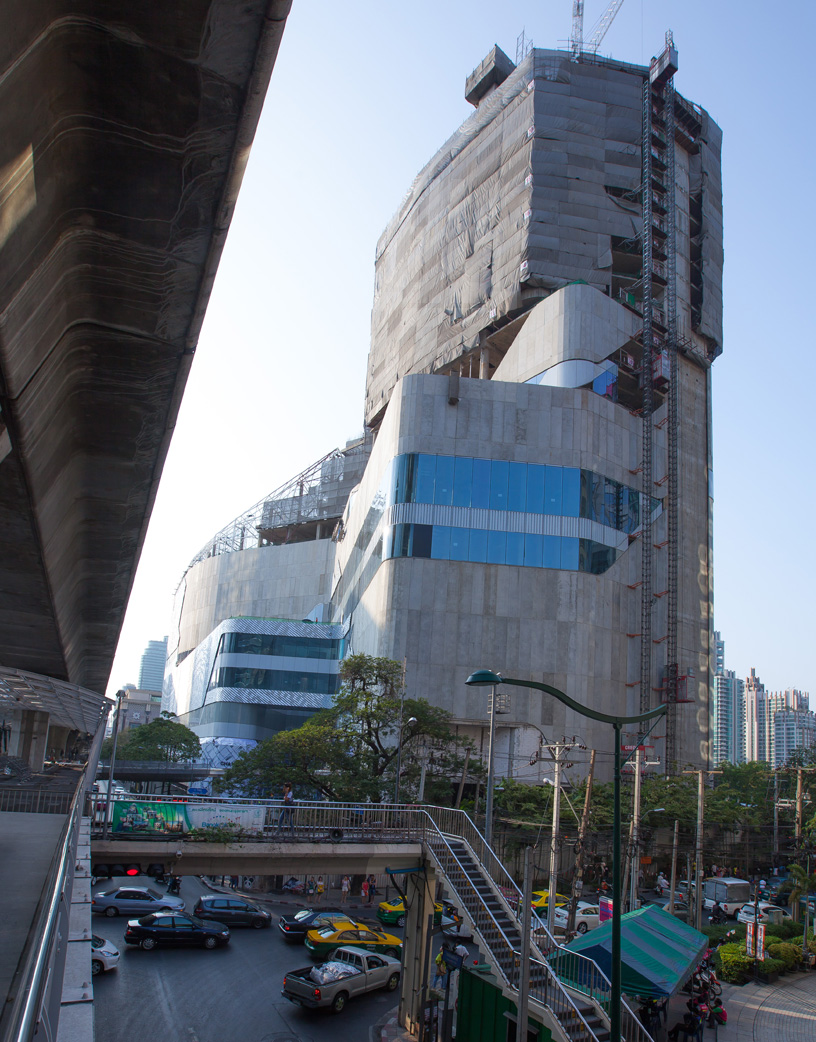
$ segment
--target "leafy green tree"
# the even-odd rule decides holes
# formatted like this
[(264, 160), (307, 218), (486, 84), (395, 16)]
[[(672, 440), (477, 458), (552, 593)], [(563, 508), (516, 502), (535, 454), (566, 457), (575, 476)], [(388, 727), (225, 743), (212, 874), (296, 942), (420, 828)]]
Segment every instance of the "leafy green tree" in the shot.
[[(124, 761), (129, 760), (175, 762), (195, 759), (200, 756), (201, 750), (199, 739), (190, 729), (172, 719), (163, 713), (161, 717), (156, 719), (147, 724), (132, 728), (119, 735), (117, 747), (117, 760)], [(112, 739), (106, 739), (102, 746), (101, 755), (103, 759), (109, 759), (112, 751)]]
[[(402, 664), (393, 660), (360, 654), (348, 657), (340, 663), (342, 688), (331, 708), (319, 711), (298, 729), (283, 731), (240, 756), (217, 783), (219, 791), (236, 792), (252, 796), (280, 795), (283, 783), (290, 782), (300, 799), (314, 793), (336, 801), (386, 802), (394, 799), (400, 728), (402, 718), (402, 751), (400, 759), (400, 800), (416, 800), (423, 758), (427, 761), (425, 799), (430, 802), (439, 799), (450, 800), (451, 787), (459, 781), (469, 740), (453, 733), (450, 714), (422, 699), (403, 698)], [(469, 775), (478, 774), (480, 765), (470, 764)]]
[(816, 891), (816, 871), (809, 875), (803, 866), (796, 864), (790, 864), (789, 869), (790, 892), (789, 897), (790, 908), (794, 921), (799, 922), (800, 898)]

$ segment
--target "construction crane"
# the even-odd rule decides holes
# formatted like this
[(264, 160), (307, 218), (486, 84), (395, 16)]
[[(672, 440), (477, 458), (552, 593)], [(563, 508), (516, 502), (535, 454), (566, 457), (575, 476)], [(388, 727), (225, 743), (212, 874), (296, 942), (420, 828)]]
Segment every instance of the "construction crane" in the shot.
[(578, 60), (582, 52), (596, 54), (601, 43), (623, 3), (623, 0), (612, 0), (594, 27), (588, 41), (584, 43), (583, 34), (584, 0), (573, 0), (572, 34), (570, 40), (570, 47), (573, 60)]

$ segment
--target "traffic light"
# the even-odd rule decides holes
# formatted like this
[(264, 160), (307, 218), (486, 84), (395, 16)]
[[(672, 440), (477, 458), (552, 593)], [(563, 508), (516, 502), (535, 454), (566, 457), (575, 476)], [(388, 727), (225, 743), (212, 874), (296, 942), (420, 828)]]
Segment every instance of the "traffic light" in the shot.
[(147, 865), (136, 863), (125, 864), (119, 863), (93, 863), (92, 868), (92, 876), (98, 879), (120, 877), (124, 876), (133, 877), (144, 874), (157, 879), (162, 878), (165, 874), (165, 866), (160, 863), (152, 863)]

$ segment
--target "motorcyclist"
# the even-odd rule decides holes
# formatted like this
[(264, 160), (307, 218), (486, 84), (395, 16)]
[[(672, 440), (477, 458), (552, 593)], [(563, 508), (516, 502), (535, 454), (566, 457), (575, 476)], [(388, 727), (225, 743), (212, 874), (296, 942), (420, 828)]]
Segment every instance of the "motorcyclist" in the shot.
[(725, 911), (720, 904), (718, 900), (715, 900), (710, 917), (710, 921), (713, 923), (720, 923), (725, 922), (727, 917)]
[(658, 875), (657, 882), (657, 890), (661, 893), (668, 890), (670, 886), (669, 880), (666, 878), (665, 874), (662, 870)]

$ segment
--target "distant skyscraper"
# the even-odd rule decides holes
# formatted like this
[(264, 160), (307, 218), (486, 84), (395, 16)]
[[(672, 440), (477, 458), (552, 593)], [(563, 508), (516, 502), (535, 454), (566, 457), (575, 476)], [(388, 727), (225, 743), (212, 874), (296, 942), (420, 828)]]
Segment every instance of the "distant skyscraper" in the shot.
[(142, 656), (138, 686), (140, 690), (161, 692), (163, 683), (167, 653), (167, 636), (160, 640), (150, 640)]
[(807, 748), (816, 743), (816, 719), (809, 709), (809, 695), (794, 688), (779, 692), (768, 692), (752, 667), (750, 676), (745, 680), (745, 755), (747, 760), (765, 761), (776, 767), (783, 765), (796, 749)]
[(725, 668), (724, 642), (721, 638), (720, 633), (715, 631), (715, 673), (710, 704), (712, 745), (712, 762), (716, 766), (723, 762), (738, 763), (745, 761), (745, 705), (743, 681), (737, 678), (735, 672)]

